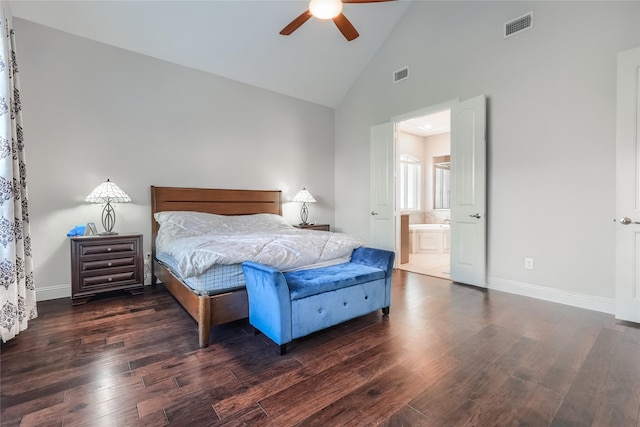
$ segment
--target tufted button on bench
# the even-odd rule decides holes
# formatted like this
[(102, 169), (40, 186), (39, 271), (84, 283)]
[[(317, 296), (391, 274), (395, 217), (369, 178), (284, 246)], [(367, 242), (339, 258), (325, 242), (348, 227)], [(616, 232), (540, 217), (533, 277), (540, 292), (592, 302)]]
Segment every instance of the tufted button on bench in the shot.
[(389, 251), (372, 248), (361, 247), (354, 250), (350, 262), (321, 268), (295, 271), (283, 273), (272, 267), (253, 262), (244, 262), (242, 266), (245, 279), (249, 305), (249, 320), (252, 325), (280, 346), (280, 354), (286, 354), (286, 344), (295, 339), (360, 316), (381, 309), (385, 315), (389, 315), (391, 279), (395, 254)]

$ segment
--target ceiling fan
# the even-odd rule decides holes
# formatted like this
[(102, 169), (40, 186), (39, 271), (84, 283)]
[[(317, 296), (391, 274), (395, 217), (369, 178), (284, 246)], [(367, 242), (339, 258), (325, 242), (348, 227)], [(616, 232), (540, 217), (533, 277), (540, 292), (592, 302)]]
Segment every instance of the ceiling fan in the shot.
[(309, 19), (313, 16), (322, 19), (332, 19), (335, 24), (347, 40), (352, 41), (360, 35), (355, 28), (342, 12), (343, 3), (351, 3), (355, 4), (362, 3), (371, 3), (393, 1), (395, 0), (310, 0), (309, 6), (308, 10), (304, 12), (292, 21), (280, 31), (280, 35), (290, 35)]

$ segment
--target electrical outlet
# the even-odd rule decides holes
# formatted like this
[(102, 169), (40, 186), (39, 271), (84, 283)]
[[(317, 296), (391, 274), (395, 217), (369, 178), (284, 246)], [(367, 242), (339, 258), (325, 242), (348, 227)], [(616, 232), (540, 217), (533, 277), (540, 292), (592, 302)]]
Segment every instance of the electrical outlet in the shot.
[(524, 268), (527, 269), (533, 270), (534, 269), (533, 258), (525, 258), (524, 261)]
[(145, 255), (144, 262), (146, 265), (150, 265), (151, 263), (151, 252), (146, 252)]

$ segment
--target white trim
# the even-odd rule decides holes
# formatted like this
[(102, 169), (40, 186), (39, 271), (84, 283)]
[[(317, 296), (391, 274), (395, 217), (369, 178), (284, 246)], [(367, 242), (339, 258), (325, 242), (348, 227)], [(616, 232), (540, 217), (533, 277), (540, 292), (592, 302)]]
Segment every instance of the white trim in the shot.
[(459, 97), (457, 97), (446, 101), (423, 108), (406, 113), (394, 116), (391, 119), (394, 125), (400, 122), (412, 119), (419, 117), (437, 113), (445, 110), (449, 110), (455, 105), (459, 103)]
[(62, 298), (70, 298), (71, 294), (71, 284), (64, 284), (60, 285), (51, 286), (43, 287), (36, 287), (36, 301), (42, 301), (55, 299)]
[[(71, 298), (71, 284), (64, 284), (60, 285), (36, 288), (36, 301), (41, 301), (57, 299), (62, 298)], [(151, 286), (151, 283), (145, 283), (144, 286)], [(156, 283), (161, 283), (158, 279)]]
[(610, 314), (615, 314), (616, 301), (612, 298), (607, 298), (584, 294), (567, 291), (503, 279), (497, 278), (489, 278), (488, 289), (501, 291), (572, 306)]

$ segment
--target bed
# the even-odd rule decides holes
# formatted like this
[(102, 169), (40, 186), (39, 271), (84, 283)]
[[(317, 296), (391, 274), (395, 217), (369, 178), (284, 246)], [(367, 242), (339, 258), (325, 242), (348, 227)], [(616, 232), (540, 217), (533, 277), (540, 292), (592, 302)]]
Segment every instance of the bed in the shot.
[(285, 270), (312, 268), (348, 260), (352, 251), (363, 243), (358, 239), (344, 234), (296, 229), (281, 217), (281, 191), (212, 189), (151, 186), (152, 224), (152, 284), (159, 280), (197, 323), (199, 347), (208, 347), (211, 327), (248, 317), (248, 301), (241, 264), (245, 260), (260, 262)]

